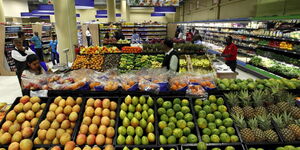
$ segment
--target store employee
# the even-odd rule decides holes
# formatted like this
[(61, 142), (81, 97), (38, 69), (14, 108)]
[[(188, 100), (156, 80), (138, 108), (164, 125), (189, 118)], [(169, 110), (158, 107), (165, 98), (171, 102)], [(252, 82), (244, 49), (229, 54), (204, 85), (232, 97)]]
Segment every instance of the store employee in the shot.
[(227, 66), (229, 66), (232, 71), (235, 72), (237, 65), (237, 55), (238, 51), (237, 46), (233, 43), (232, 42), (232, 37), (230, 36), (229, 35), (226, 39), (226, 46), (222, 54), (220, 55), (223, 56), (225, 58), (225, 62)]
[(165, 47), (168, 51), (165, 55), (165, 56), (162, 66), (167, 68), (167, 69), (175, 72), (179, 72), (179, 57), (176, 50), (173, 47), (173, 41), (169, 39), (165, 39), (164, 41), (164, 45)]

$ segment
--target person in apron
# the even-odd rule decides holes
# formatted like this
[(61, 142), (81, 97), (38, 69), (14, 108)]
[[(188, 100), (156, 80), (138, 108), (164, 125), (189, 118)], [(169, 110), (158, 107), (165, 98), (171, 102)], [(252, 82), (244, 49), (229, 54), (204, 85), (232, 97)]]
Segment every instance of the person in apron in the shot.
[(167, 50), (169, 50), (165, 55), (164, 62), (163, 60), (163, 64), (162, 66), (167, 68), (167, 69), (175, 72), (179, 72), (179, 57), (176, 50), (173, 49), (173, 41), (169, 39), (165, 39), (164, 42), (164, 46), (165, 46)]
[(16, 38), (18, 39), (14, 39), (14, 44), (15, 48), (16, 49), (12, 50), (12, 58), (14, 59), (16, 68), (16, 74), (18, 78), (20, 84), (21, 86), (21, 76), (24, 69), (26, 65), (26, 58), (28, 55), (35, 54), (30, 48), (26, 49), (23, 47), (23, 43), (22, 39)]

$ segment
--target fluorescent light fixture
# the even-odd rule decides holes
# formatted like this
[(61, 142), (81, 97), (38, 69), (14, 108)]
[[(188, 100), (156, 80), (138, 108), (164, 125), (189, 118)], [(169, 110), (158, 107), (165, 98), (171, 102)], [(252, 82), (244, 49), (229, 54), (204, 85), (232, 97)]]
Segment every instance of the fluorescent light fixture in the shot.
[(32, 15), (37, 16), (45, 16), (54, 15), (54, 12), (40, 12), (40, 10), (33, 10), (32, 13)]
[(23, 18), (36, 18), (40, 16), (35, 16), (31, 13), (27, 12), (22, 12), (20, 14), (22, 19)]
[(49, 4), (41, 4), (38, 6), (38, 10), (41, 12), (54, 12), (54, 9), (52, 4), (47, 5)]
[(163, 17), (167, 14), (164, 13), (151, 13), (151, 17)]

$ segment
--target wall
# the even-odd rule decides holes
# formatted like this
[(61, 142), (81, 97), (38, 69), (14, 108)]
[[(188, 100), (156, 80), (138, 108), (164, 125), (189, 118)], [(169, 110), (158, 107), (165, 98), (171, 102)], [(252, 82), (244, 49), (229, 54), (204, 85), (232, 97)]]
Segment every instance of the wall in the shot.
[(28, 1), (26, 0), (3, 0), (4, 11), (5, 17), (21, 17), (20, 14), (22, 12), (27, 12), (29, 11), (28, 6)]
[(300, 14), (300, 1), (298, 0), (257, 0), (257, 16), (273, 16), (277, 15), (280, 16), (287, 15), (291, 15)]

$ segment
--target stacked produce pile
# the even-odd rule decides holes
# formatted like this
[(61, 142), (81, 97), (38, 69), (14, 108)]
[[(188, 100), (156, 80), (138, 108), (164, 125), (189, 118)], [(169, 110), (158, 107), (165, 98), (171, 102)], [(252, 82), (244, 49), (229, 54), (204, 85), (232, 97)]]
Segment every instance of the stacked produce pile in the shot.
[(300, 80), (294, 79), (289, 80), (287, 79), (281, 78), (283, 79), (256, 79), (258, 80), (248, 79), (244, 80), (240, 79), (217, 79), (217, 85), (220, 90), (234, 90), (232, 91), (239, 90), (247, 90), (264, 89), (268, 89), (274, 86), (278, 86), (277, 85), (282, 89), (295, 89), (300, 88)]
[(126, 46), (122, 47), (122, 52), (125, 53), (141, 53), (142, 52), (142, 48), (140, 47), (133, 47), (129, 46)]
[(160, 147), (150, 148), (146, 148), (148, 149), (144, 148), (140, 148), (136, 147), (134, 148), (129, 148), (126, 146), (121, 150), (176, 150), (176, 148), (168, 147), (162, 147), (158, 148)]
[(105, 55), (104, 57), (103, 70), (105, 71), (111, 69), (117, 68), (119, 66), (119, 62), (121, 57), (120, 55), (109, 54), (111, 55)]
[(111, 47), (101, 46), (103, 47), (97, 46), (91, 46), (89, 47), (84, 47), (80, 49), (80, 54), (97, 54), (112, 53), (120, 53), (121, 51), (116, 47)]
[(208, 99), (204, 100), (204, 101), (200, 99), (196, 99), (195, 102), (194, 106), (195, 112), (198, 117), (197, 122), (199, 128), (202, 136), (202, 141), (208, 143), (234, 143), (239, 142), (239, 139), (236, 133), (235, 129), (233, 125), (233, 121), (230, 117), (228, 111), (227, 113), (227, 108), (224, 104), (224, 101), (222, 97), (216, 98), (216, 96), (212, 95), (210, 95)]
[(88, 69), (101, 70), (103, 62), (103, 55), (102, 55), (96, 54), (98, 55), (78, 55), (75, 60), (73, 64), (72, 65), (71, 69), (75, 69), (73, 70), (84, 68)]
[(184, 52), (189, 53), (203, 53), (204, 51), (204, 46), (202, 45), (198, 45), (190, 43), (185, 43), (183, 44), (176, 44), (174, 45), (174, 49), (178, 50), (179, 52), (186, 53)]
[[(300, 66), (300, 59), (288, 57), (289, 56), (285, 56), (281, 54), (279, 54), (272, 52), (261, 50), (257, 49), (256, 52), (257, 54), (261, 56), (271, 58), (269, 59), (274, 59), (278, 61), (284, 62), (290, 64), (292, 64), (296, 66)], [(260, 59), (258, 62), (259, 64)]]
[(189, 55), (185, 55), (180, 58), (180, 71), (178, 72), (194, 72), (202, 74), (205, 74), (213, 72), (212, 65), (211, 61), (209, 60), (207, 56), (199, 56)]
[(117, 44), (130, 44), (130, 41), (126, 39), (124, 40), (121, 39), (117, 41)]
[(121, 56), (119, 68), (121, 71), (122, 72), (127, 72), (131, 70), (139, 70), (143, 68), (158, 68), (162, 67), (162, 63), (164, 58), (164, 55), (142, 55), (126, 54), (122, 54)]
[(118, 131), (117, 144), (120, 145), (144, 145), (155, 144), (156, 139), (154, 134), (155, 129), (154, 125), (155, 121), (154, 112), (154, 100), (150, 97), (147, 98), (143, 96), (139, 97), (133, 96), (135, 97), (127, 96), (124, 100), (121, 105), (119, 116), (120, 117)]
[(281, 75), (285, 76), (289, 78), (296, 78), (300, 77), (300, 69), (299, 67), (288, 64), (274, 60), (264, 57), (258, 56), (254, 56), (256, 57), (252, 57), (250, 61), (250, 64), (253, 64), (254, 66), (263, 67), (267, 69), (269, 71), (275, 74)]
[[(296, 120), (300, 118), (299, 114), (300, 108), (295, 106), (295, 96), (292, 95), (284, 91), (277, 86), (270, 88), (270, 90), (256, 90), (251, 93), (246, 90), (240, 92), (225, 94), (227, 100), (230, 105), (231, 109), (231, 113), (234, 119), (237, 126), (239, 127), (241, 135), (245, 143), (246, 142), (268, 142), (272, 143), (276, 142), (280, 142), (279, 133), (282, 135), (284, 141), (287, 142), (296, 141), (299, 137), (300, 126), (298, 125)], [(272, 123), (272, 119), (274, 121), (278, 128), (275, 128)]]
[(158, 115), (160, 122), (158, 123), (159, 131), (159, 135), (160, 133), (159, 140), (160, 144), (176, 144), (197, 143), (198, 139), (196, 130), (195, 125), (193, 121), (193, 116), (191, 112), (191, 106), (189, 100), (176, 98), (174, 100), (170, 101), (170, 99), (157, 98), (157, 103), (159, 107), (157, 113), (158, 111)]
[(79, 115), (80, 109), (82, 106), (83, 98), (79, 97), (75, 100), (71, 97), (67, 97), (67, 99), (66, 100), (59, 96), (55, 98), (51, 104), (50, 103), (49, 109), (45, 117), (41, 118), (44, 120), (39, 124), (39, 129), (34, 139), (34, 144), (57, 144), (66, 145), (66, 143), (72, 140), (73, 131)]
[(6, 111), (8, 111), (10, 107), (11, 106), (6, 105), (8, 104), (4, 102), (5, 103), (1, 102), (3, 103), (0, 103), (0, 121), (3, 119), (6, 113)]
[(146, 52), (151, 53), (160, 52), (158, 53), (166, 52), (166, 50), (163, 45), (164, 44), (158, 43), (154, 44), (143, 44), (143, 52), (148, 53)]
[(43, 101), (38, 97), (34, 97), (24, 96), (17, 100), (14, 104), (14, 105), (7, 114), (3, 121), (4, 121), (1, 127), (0, 134), (0, 143), (1, 145), (5, 145), (10, 144), (10, 147), (19, 147), (23, 148), (27, 147), (28, 148), (32, 147), (32, 142), (30, 139), (33, 135), (34, 130), (42, 114), (43, 110), (46, 106), (47, 101)]
[(82, 122), (76, 140), (76, 144), (79, 145), (93, 145), (95, 144), (100, 146), (107, 145), (112, 145), (115, 134), (116, 115), (117, 103), (114, 101), (109, 100), (111, 99), (102, 99), (104, 100), (89, 98), (86, 104)]

